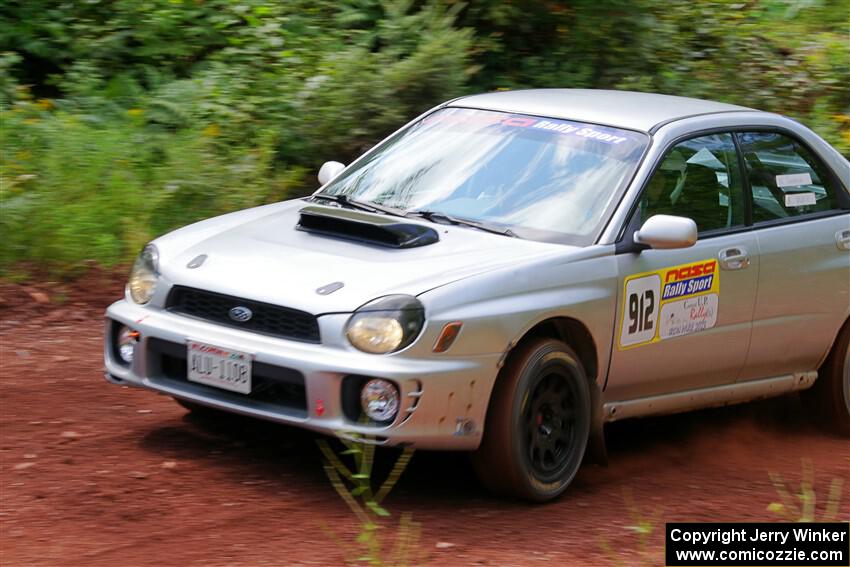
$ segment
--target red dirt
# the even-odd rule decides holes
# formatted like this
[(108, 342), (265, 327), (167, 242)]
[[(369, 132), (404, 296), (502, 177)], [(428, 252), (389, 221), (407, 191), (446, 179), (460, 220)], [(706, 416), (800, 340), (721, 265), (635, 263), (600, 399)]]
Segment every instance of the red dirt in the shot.
[[(102, 313), (108, 298), (120, 297), (120, 278), (99, 275), (80, 287), (0, 285), (0, 375), (3, 387), (0, 432), (0, 564), (12, 566), (311, 565), (339, 565), (344, 553), (325, 532), (328, 526), (349, 542), (357, 533), (357, 523), (325, 477), (312, 435), (294, 429), (238, 418), (210, 421), (190, 416), (171, 400), (149, 392), (110, 385), (102, 379), (101, 344)], [(608, 429), (610, 466), (585, 465), (566, 496), (542, 507), (500, 500), (480, 489), (463, 454), (418, 453), (385, 504), (395, 519), (407, 511), (422, 525), (421, 550), (428, 565), (512, 565), (559, 564), (662, 563), (663, 524), (651, 535), (649, 550), (640, 556), (630, 526), (635, 523), (623, 497), (631, 492), (638, 511), (647, 518), (658, 510), (663, 521), (767, 521), (779, 519), (765, 508), (778, 498), (768, 472), (779, 472), (795, 488), (802, 478), (802, 458), (813, 462), (821, 510), (833, 478), (846, 479), (841, 514), (850, 516), (850, 453), (847, 441), (823, 434), (809, 424), (795, 396), (750, 405), (616, 424)], [(31, 291), (47, 293), (50, 303), (36, 304)], [(602, 551), (606, 541), (614, 551)]]

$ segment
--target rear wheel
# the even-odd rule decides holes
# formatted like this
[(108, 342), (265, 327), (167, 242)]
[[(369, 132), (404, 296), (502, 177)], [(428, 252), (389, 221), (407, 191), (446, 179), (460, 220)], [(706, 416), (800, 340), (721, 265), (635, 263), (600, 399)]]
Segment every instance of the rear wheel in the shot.
[(473, 464), (482, 483), (492, 490), (534, 501), (545, 501), (556, 497), (565, 490), (579, 469), (587, 444), (591, 420), (591, 396), (586, 374), (576, 354), (564, 343), (550, 339), (537, 339), (520, 346), (511, 356), (495, 385), (490, 402), (484, 436), (479, 450), (473, 454)]
[(843, 328), (836, 340), (832, 350), (819, 371), (819, 375), (814, 385), (808, 390), (802, 392), (802, 398), (808, 409), (823, 426), (844, 436), (850, 437), (850, 321)]

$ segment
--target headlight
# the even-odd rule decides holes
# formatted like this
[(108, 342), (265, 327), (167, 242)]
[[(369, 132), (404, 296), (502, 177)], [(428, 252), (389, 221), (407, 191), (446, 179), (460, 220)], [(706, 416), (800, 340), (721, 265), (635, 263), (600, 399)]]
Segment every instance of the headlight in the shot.
[(155, 291), (158, 278), (158, 252), (156, 247), (152, 244), (148, 244), (144, 248), (136, 260), (132, 268), (128, 284), (129, 292), (133, 301), (138, 304), (145, 304), (149, 302)]
[(376, 354), (385, 354), (397, 351), (411, 344), (419, 334), (424, 324), (424, 309), (420, 301), (414, 297), (405, 295), (393, 295), (377, 299), (359, 308), (348, 321), (346, 328), (346, 334), (351, 344), (361, 351)]

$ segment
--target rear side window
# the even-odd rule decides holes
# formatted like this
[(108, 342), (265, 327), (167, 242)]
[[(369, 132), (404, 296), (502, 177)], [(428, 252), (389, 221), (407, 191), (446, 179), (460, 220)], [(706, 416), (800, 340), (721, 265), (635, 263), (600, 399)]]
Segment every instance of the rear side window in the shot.
[(838, 209), (837, 189), (824, 164), (800, 143), (785, 135), (771, 132), (738, 133), (738, 139), (745, 161), (753, 197), (753, 221), (757, 223)]

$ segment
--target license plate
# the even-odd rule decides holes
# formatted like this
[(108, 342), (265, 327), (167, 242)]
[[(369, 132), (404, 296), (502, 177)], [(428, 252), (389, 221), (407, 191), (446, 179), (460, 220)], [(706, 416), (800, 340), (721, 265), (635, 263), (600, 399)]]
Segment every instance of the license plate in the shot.
[(188, 380), (194, 382), (248, 395), (251, 391), (252, 356), (248, 354), (208, 344), (192, 341), (188, 342)]

